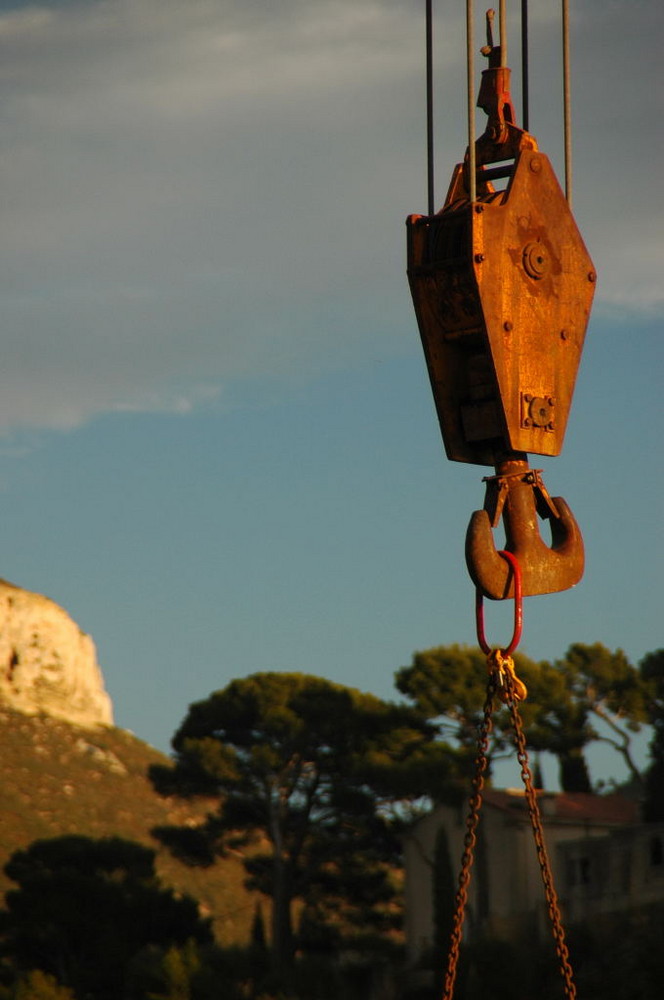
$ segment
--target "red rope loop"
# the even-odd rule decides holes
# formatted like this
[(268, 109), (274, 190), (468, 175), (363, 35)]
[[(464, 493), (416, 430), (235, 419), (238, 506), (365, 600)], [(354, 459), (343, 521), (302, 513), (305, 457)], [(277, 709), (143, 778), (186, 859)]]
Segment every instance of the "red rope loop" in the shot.
[[(511, 655), (517, 647), (521, 639), (523, 623), (522, 592), (522, 576), (519, 562), (513, 554), (507, 551), (501, 550), (498, 554), (508, 562), (511, 568), (514, 582), (514, 624), (512, 637), (508, 646), (502, 648), (502, 653), (506, 656)], [(483, 652), (487, 655), (494, 649), (488, 643), (485, 637), (483, 592), (477, 587), (476, 592), (476, 621), (478, 642)]]

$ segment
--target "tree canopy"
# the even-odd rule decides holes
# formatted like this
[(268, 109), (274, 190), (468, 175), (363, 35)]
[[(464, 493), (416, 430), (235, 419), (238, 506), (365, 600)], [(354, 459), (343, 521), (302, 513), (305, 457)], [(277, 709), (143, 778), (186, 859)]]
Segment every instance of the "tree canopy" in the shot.
[[(19, 976), (39, 971), (45, 975), (35, 977), (43, 994), (51, 989), (53, 996), (66, 996), (69, 988), (78, 997), (94, 996), (98, 1000), (113, 1000), (128, 994), (126, 979), (131, 961), (145, 948), (153, 944), (165, 948), (192, 940), (204, 943), (212, 940), (210, 925), (199, 917), (197, 904), (190, 898), (176, 898), (172, 891), (161, 888), (154, 872), (154, 852), (143, 845), (113, 837), (95, 841), (83, 836), (73, 835), (33, 842), (27, 849), (15, 852), (5, 867), (6, 874), (19, 886), (6, 894), (6, 912), (0, 913), (0, 950)], [(59, 984), (53, 987), (50, 976)]]
[(401, 854), (390, 804), (405, 797), (405, 787), (417, 787), (417, 767), (431, 767), (435, 755), (439, 772), (452, 772), (454, 755), (445, 745), (433, 746), (434, 729), (415, 708), (393, 704), (317, 677), (295, 673), (259, 673), (232, 683), (192, 706), (172, 741), (176, 757), (172, 771), (153, 770), (156, 786), (167, 792), (217, 794), (221, 803), (206, 829), (217, 850), (254, 844), (244, 859), (251, 884), (272, 897), (272, 944), (278, 966), (287, 967), (293, 952), (292, 901), (304, 900), (307, 923), (328, 938), (343, 925), (385, 927), (393, 917), (393, 867)]
[(647, 689), (647, 702), (648, 718), (653, 728), (653, 735), (650, 746), (651, 762), (646, 774), (644, 816), (647, 821), (664, 822), (664, 649), (660, 649), (646, 655), (640, 663), (641, 677)]
[[(593, 741), (602, 741), (612, 746), (622, 757), (634, 778), (640, 780), (640, 773), (631, 754), (631, 737), (648, 719), (648, 687), (642, 675), (629, 661), (621, 650), (611, 651), (599, 643), (588, 645), (578, 643), (569, 647), (565, 656), (552, 664), (546, 661), (537, 662), (517, 653), (514, 658), (517, 675), (526, 683), (530, 695), (520, 708), (530, 749), (550, 751), (558, 758), (561, 787), (567, 791), (591, 791), (591, 780), (584, 751)], [(429, 719), (437, 721), (441, 732), (466, 748), (474, 744), (486, 694), (487, 674), (486, 657), (478, 648), (452, 645), (415, 653), (411, 665), (400, 670), (396, 677), (397, 688), (414, 702)], [(489, 756), (494, 759), (500, 754), (511, 751), (510, 724), (507, 711), (499, 707), (495, 714)]]

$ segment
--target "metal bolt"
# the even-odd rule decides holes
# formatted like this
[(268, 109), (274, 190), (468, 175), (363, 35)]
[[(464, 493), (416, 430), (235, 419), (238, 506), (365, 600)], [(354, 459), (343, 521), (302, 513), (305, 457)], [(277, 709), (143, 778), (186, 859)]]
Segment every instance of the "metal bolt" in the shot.
[(530, 167), (531, 171), (538, 174), (541, 170), (542, 165), (540, 157), (533, 157), (530, 162)]
[(562, 340), (567, 340), (569, 335), (567, 330), (565, 329), (564, 329), (560, 331), (560, 336)]
[(548, 423), (547, 428), (549, 431), (553, 431), (555, 426), (553, 421), (552, 421)]
[(522, 252), (522, 262), (527, 275), (535, 280), (540, 280), (550, 272), (551, 268), (551, 264), (549, 252), (540, 239), (526, 244)]
[(597, 278), (596, 272), (592, 271), (588, 273), (588, 279), (591, 283), (595, 283)]
[(477, 214), (481, 214), (484, 210), (484, 205), (482, 204), (477, 204), (475, 207), (475, 211)]
[(524, 426), (527, 427), (531, 427), (532, 425), (532, 419), (528, 417), (526, 417), (523, 422)]
[(509, 332), (513, 329), (513, 325), (511, 321), (505, 321), (503, 325), (505, 332)]
[(476, 263), (482, 263), (485, 259), (485, 255), (481, 253), (477, 253), (474, 258)]
[(528, 394), (524, 394), (524, 400), (529, 403), (532, 402), (533, 398), (532, 394), (526, 393)]
[(552, 407), (555, 406), (556, 402), (555, 397), (548, 397), (548, 405)]

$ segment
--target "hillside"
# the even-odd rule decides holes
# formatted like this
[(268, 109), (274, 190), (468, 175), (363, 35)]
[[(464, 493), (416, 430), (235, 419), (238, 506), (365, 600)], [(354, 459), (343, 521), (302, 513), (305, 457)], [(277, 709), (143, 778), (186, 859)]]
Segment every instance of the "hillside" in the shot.
[(151, 763), (166, 763), (168, 758), (130, 733), (110, 726), (85, 729), (46, 715), (31, 716), (3, 707), (0, 711), (0, 894), (13, 885), (1, 871), (12, 852), (36, 840), (75, 832), (95, 838), (114, 835), (145, 843), (157, 851), (156, 867), (164, 884), (199, 900), (203, 914), (213, 917), (217, 939), (225, 945), (247, 941), (258, 896), (243, 888), (244, 870), (238, 858), (223, 859), (208, 869), (188, 867), (176, 859), (149, 833), (153, 827), (171, 825), (196, 825), (206, 812), (206, 803), (193, 803), (157, 796), (146, 774)]

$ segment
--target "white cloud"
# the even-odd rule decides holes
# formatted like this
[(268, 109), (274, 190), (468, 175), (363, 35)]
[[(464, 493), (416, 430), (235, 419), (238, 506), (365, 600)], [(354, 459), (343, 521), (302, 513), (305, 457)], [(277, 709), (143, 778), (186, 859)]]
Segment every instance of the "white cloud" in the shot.
[[(0, 92), (4, 123), (0, 133), (0, 189), (3, 207), (0, 246), (0, 426), (75, 426), (97, 413), (121, 409), (186, 411), (218, 396), (224, 383), (253, 375), (282, 377), (413, 347), (416, 337), (404, 273), (404, 216), (424, 207), (423, 6), (408, 0), (256, 3), (234, 0), (90, 0), (14, 9), (0, 16)], [(661, 238), (652, 197), (659, 161), (645, 159), (636, 191), (628, 182), (629, 148), (607, 125), (617, 110), (626, 136), (634, 142), (634, 110), (654, 120), (654, 96), (638, 78), (640, 34), (619, 33), (632, 7), (624, 0), (591, 22), (575, 22), (577, 79), (577, 213), (600, 272), (600, 293), (608, 303), (638, 307), (660, 302)], [(465, 142), (462, 11), (439, 16), (436, 33), (437, 79), (438, 188), (441, 196)], [(542, 144), (558, 142), (556, 101), (550, 97), (556, 58), (540, 55), (547, 79), (534, 81), (533, 129)], [(549, 53), (550, 8), (535, 4), (533, 50)], [(630, 83), (606, 95), (618, 52)], [(611, 214), (620, 190), (626, 200), (618, 234)]]

